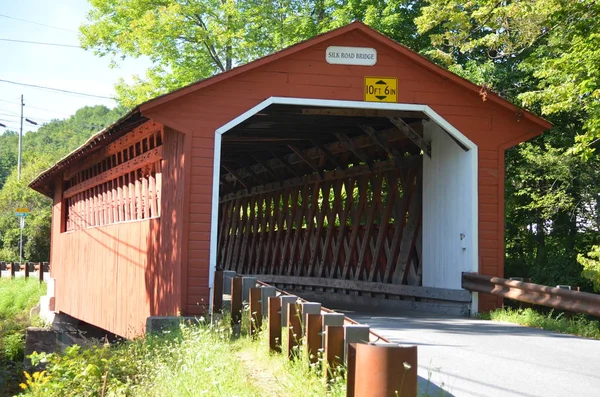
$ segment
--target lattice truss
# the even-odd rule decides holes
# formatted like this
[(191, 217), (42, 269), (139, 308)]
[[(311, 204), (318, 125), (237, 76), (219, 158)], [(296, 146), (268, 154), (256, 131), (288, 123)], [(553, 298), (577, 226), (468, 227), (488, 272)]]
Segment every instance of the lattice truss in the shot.
[(160, 216), (160, 206), (162, 169), (161, 165), (163, 136), (162, 126), (148, 123), (109, 145), (103, 150), (87, 159), (83, 165), (78, 167), (76, 171), (65, 174), (67, 180), (64, 182), (62, 231), (73, 231), (98, 226), (102, 226), (127, 221), (146, 219)]
[[(295, 110), (279, 108), (248, 121), (236, 129), (225, 134), (223, 142), (221, 201), (219, 212), (218, 265), (245, 274), (268, 274), (332, 278), (398, 284), (421, 285), (422, 264), (421, 260), (422, 154), (429, 154), (429, 148), (419, 132), (422, 118), (415, 114), (402, 118), (392, 112), (309, 109)], [(245, 145), (246, 155), (241, 149)]]

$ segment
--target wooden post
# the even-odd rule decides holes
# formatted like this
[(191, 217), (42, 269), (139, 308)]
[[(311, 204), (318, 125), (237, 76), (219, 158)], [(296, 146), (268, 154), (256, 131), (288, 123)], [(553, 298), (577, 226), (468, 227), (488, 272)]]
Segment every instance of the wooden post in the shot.
[(15, 273), (18, 266), (19, 266), (17, 262), (14, 262), (10, 264), (7, 264), (7, 267), (11, 266), (10, 267), (8, 270), (10, 271), (10, 277), (13, 278), (15, 277)]
[(250, 316), (250, 335), (255, 336), (260, 330), (262, 326), (262, 316), (261, 293), (261, 288), (250, 288), (249, 292), (250, 304), (249, 302)]
[(272, 297), (268, 297), (268, 328), (269, 350), (273, 352), (281, 353), (282, 341), (282, 333), (281, 318), (280, 314), (281, 310), (281, 297), (274, 297), (270, 296)]
[(367, 395), (373, 397), (402, 396), (417, 397), (417, 346), (399, 346), (395, 344), (373, 345), (360, 343), (355, 345), (356, 349), (356, 356), (353, 371), (354, 375), (361, 374), (353, 377), (354, 393), (347, 396), (363, 396)]
[(43, 264), (42, 262), (38, 262), (35, 266), (34, 269), (36, 270), (38, 277), (40, 283), (42, 283), (44, 279), (43, 280), (44, 274)]
[(223, 297), (223, 270), (216, 270), (214, 274), (214, 281), (212, 293), (213, 293), (212, 306), (212, 313), (219, 313), (222, 311)]
[(242, 316), (241, 317), (242, 309), (242, 277), (236, 277), (231, 279), (231, 323), (233, 328), (241, 324)]
[(300, 344), (300, 340), (302, 336), (301, 322), (298, 305), (294, 302), (295, 303), (288, 303), (287, 318), (288, 337), (287, 346), (287, 356), (289, 360), (296, 358), (298, 355), (298, 348)]
[(317, 363), (318, 360), (319, 350), (322, 346), (322, 318), (321, 314), (306, 314), (305, 318), (306, 320), (305, 328), (306, 338), (306, 350), (308, 358), (311, 363)]
[(355, 391), (356, 369), (356, 347), (357, 343), (348, 343), (346, 350), (346, 397), (355, 397)]
[(328, 383), (334, 376), (334, 371), (344, 362), (344, 327), (336, 326), (326, 326), (325, 333), (324, 372), (324, 377)]
[(20, 271), (22, 271), (24, 272), (24, 276), (26, 279), (29, 278), (29, 264), (28, 262), (24, 262), (24, 263), (20, 265)]

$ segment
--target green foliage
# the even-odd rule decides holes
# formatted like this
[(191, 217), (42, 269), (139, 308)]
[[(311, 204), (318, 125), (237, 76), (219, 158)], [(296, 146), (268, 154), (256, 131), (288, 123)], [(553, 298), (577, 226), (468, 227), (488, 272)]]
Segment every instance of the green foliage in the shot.
[(66, 120), (56, 120), (44, 125), (36, 131), (25, 133), (23, 139), (23, 162), (21, 180), (17, 179), (17, 134), (9, 131), (0, 136), (0, 261), (19, 261), (19, 220), (14, 214), (16, 207), (28, 207), (31, 215), (26, 218), (23, 234), (24, 243), (23, 256), (26, 261), (49, 261), (50, 239), (51, 209), (52, 200), (34, 191), (27, 186), (29, 182), (87, 140), (92, 135), (113, 122), (123, 114), (124, 110), (120, 108), (110, 110), (104, 106), (83, 107)]
[(29, 316), (29, 310), (38, 303), (40, 298), (46, 291), (45, 284), (40, 285), (38, 281), (33, 279), (11, 279), (0, 279), (0, 396), (4, 395), (2, 390), (8, 392), (13, 391), (22, 370), (25, 330), (31, 323)]
[[(591, 145), (600, 138), (600, 53), (598, 49), (600, 42), (600, 24), (591, 22), (600, 19), (600, 3), (595, 0), (567, 1), (561, 0), (542, 0), (503, 2), (492, 0), (477, 0), (466, 2), (459, 0), (427, 0), (428, 4), (416, 21), (420, 33), (433, 31), (431, 37), (434, 48), (427, 53), (447, 66), (456, 65), (454, 69), (459, 70), (470, 61), (483, 66), (491, 62), (499, 68), (510, 64), (513, 71), (526, 73), (530, 78), (527, 85), (520, 80), (512, 79), (511, 83), (523, 105), (537, 107), (545, 115), (578, 114), (585, 132), (579, 135), (574, 149), (589, 157), (595, 148)], [(493, 76), (494, 72), (488, 72), (489, 77)]]
[(415, 35), (413, 19), (419, 12), (422, 1), (382, 0), (352, 1), (318, 0), (303, 1), (293, 0), (266, 1), (248, 0), (239, 1), (203, 0), (186, 1), (176, 0), (129, 1), (125, 0), (91, 0), (92, 10), (88, 15), (88, 24), (81, 27), (81, 43), (84, 48), (92, 49), (100, 56), (110, 55), (118, 63), (118, 57), (131, 57), (148, 56), (155, 65), (147, 71), (145, 77), (135, 76), (133, 84), (127, 84), (123, 79), (117, 84), (116, 89), (120, 103), (125, 106), (131, 107), (156, 96), (251, 61), (354, 20), (360, 20), (416, 49), (429, 45), (426, 36)]
[(595, 292), (600, 292), (600, 246), (594, 245), (586, 258), (582, 253), (577, 256), (577, 260), (583, 266), (582, 276), (590, 280), (593, 284)]
[(590, 288), (590, 282), (581, 276), (581, 267), (577, 260), (577, 252), (589, 252), (591, 245), (599, 243), (598, 216), (599, 156), (596, 152), (600, 121), (599, 105), (600, 85), (598, 41), (600, 25), (594, 22), (600, 15), (600, 3), (593, 0), (572, 1), (544, 0), (501, 2), (490, 0), (461, 1), (457, 0), (428, 0), (416, 22), (420, 33), (429, 32), (433, 46), (427, 54), (456, 73), (494, 90), (503, 96), (547, 116), (556, 126), (542, 137), (506, 152), (506, 249), (505, 272), (507, 276), (531, 277), (534, 282), (551, 285), (570, 284)]
[(547, 314), (543, 314), (530, 308), (520, 309), (502, 308), (504, 309), (498, 309), (487, 314), (482, 315), (482, 318), (498, 321), (509, 322), (542, 329), (596, 339), (600, 339), (600, 322), (586, 319), (584, 315), (578, 315), (571, 317), (567, 317), (562, 313), (555, 315), (553, 311)]
[(507, 276), (531, 277), (533, 282), (549, 285), (565, 284), (576, 285), (588, 290), (591, 286), (590, 282), (581, 276), (581, 266), (577, 260), (577, 252), (588, 252), (593, 244), (599, 243), (597, 198), (600, 193), (600, 157), (595, 154), (588, 159), (573, 155), (568, 148), (572, 144), (581, 124), (572, 119), (556, 118), (558, 127), (536, 139), (508, 151), (506, 159), (506, 194), (505, 199), (506, 221), (506, 249), (505, 272)]
[(46, 375), (42, 377), (38, 376), (36, 382), (36, 372), (32, 375), (30, 380), (21, 386), (33, 395), (58, 396), (76, 395), (81, 396), (120, 395), (126, 395), (131, 392), (131, 379), (138, 370), (137, 366), (139, 363), (121, 354), (119, 349), (112, 349), (107, 346), (100, 346), (96, 345), (86, 348), (75, 345), (65, 349), (63, 354), (34, 353), (30, 356), (33, 366), (43, 363), (46, 368)]
[(250, 338), (242, 332), (241, 337), (233, 337), (227, 320), (221, 323), (207, 324), (200, 322), (196, 324), (183, 324), (177, 329), (114, 345), (96, 346), (86, 349), (76, 346), (70, 347), (62, 354), (33, 354), (32, 363), (46, 363), (46, 371), (28, 375), (22, 385), (26, 396), (65, 396), (69, 395), (108, 396), (122, 395), (143, 396), (176, 396), (189, 395), (256, 396), (271, 395), (275, 390), (281, 395), (323, 395), (340, 396), (345, 395), (343, 378), (330, 385), (327, 393), (320, 377), (323, 372), (317, 372), (304, 361), (290, 362), (281, 355), (268, 355), (267, 350), (267, 340), (265, 331), (257, 340)]

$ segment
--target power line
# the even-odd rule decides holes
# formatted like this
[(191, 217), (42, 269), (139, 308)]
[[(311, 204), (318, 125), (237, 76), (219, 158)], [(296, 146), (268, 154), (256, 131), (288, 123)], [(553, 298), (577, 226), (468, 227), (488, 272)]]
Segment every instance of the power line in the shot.
[(75, 48), (82, 49), (80, 46), (65, 44), (54, 43), (40, 42), (21, 40), (12, 39), (0, 38), (0, 41), (14, 42), (19, 43), (34, 44), (38, 45), (55, 46), (62, 47)]
[(0, 82), (30, 87), (41, 89), (45, 89), (47, 90), (60, 92), (64, 93), (84, 96), (91, 97), (106, 99), (113, 100), (113, 98), (104, 96), (97, 95), (78, 92), (60, 89), (49, 87), (42, 86), (23, 83), (0, 79)]
[[(40, 110), (44, 111), (68, 116), (71, 116), (71, 114), (63, 112), (45, 108), (38, 107), (27, 105), (25, 105), (27, 108)], [(19, 105), (19, 104), (20, 103), (16, 102), (5, 100), (0, 99), (1, 102), (4, 102)], [(0, 109), (1, 112), (4, 109)], [(7, 111), (9, 110), (4, 110)]]
[(46, 27), (59, 30), (75, 33), (78, 33), (75, 31), (71, 30), (54, 26), (41, 23), (27, 20), (10, 16), (6, 15), (0, 14), (0, 17), (2, 17), (28, 23)]
[(6, 100), (0, 99), (1, 102), (12, 103), (10, 104), (15, 104), (19, 105), (19, 102), (10, 101)]
[[(48, 123), (53, 121), (56, 120), (63, 120), (58, 118), (53, 119), (49, 119), (41, 118), (33, 116), (28, 116), (29, 118), (34, 119), (34, 121), (48, 122)], [(20, 116), (16, 115), (9, 115), (0, 113), (0, 117), (4, 117), (4, 120), (7, 121), (14, 121), (16, 122), (18, 120), (10, 120), (7, 118), (13, 118), (20, 119)]]
[(15, 113), (5, 109), (0, 109), (1, 112), (5, 112), (7, 113), (2, 113), (2, 114), (19, 116), (19, 114)]
[(71, 114), (66, 113), (49, 109), (32, 106), (26, 105), (24, 105), (28, 108), (40, 110), (54, 113), (69, 116), (71, 116)]

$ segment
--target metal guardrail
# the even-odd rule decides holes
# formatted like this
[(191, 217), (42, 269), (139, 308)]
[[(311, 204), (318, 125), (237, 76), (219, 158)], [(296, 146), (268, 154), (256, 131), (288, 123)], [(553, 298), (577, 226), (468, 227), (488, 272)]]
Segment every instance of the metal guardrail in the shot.
[(497, 277), (475, 274), (477, 273), (462, 273), (462, 287), (467, 290), (495, 295), (523, 302), (550, 307), (556, 309), (588, 314), (593, 316), (600, 317), (600, 295), (596, 294), (576, 291), (531, 283), (505, 279)]

